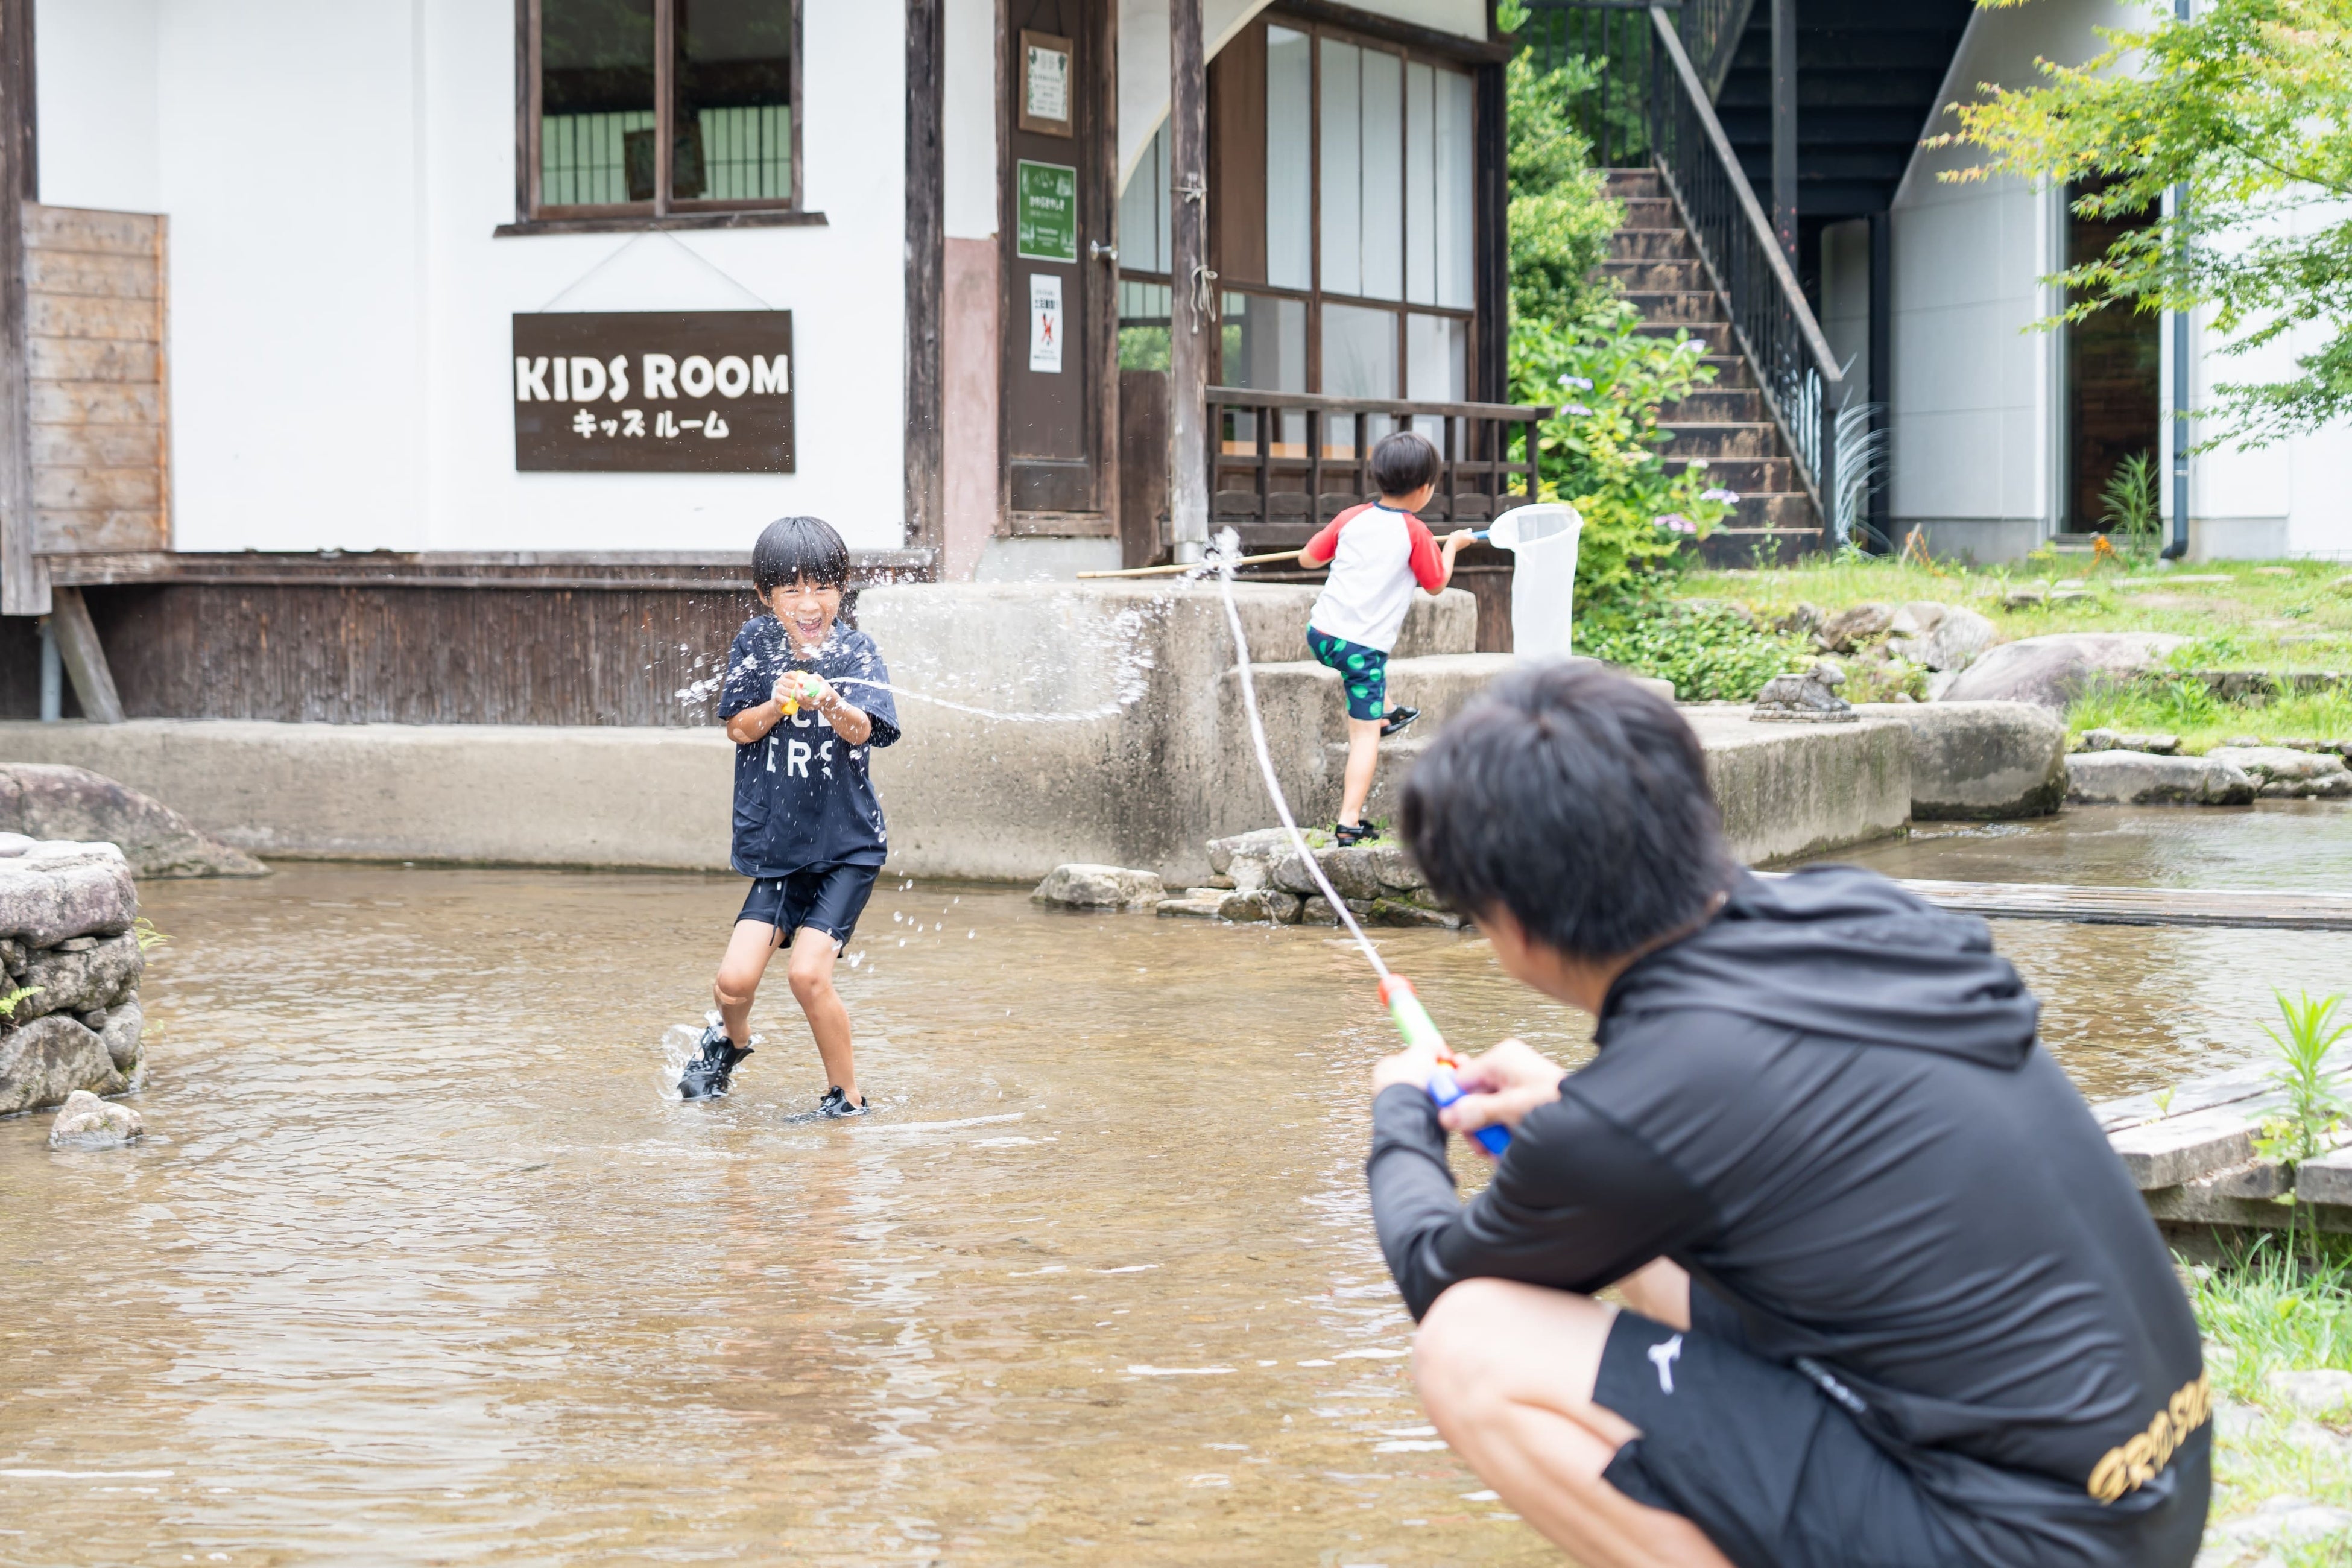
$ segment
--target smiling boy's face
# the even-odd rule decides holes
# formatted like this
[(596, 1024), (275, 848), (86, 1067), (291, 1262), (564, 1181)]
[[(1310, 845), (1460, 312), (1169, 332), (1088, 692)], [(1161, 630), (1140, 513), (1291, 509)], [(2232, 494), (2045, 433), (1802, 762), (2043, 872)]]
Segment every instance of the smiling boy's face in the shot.
[(810, 653), (826, 642), (841, 607), (843, 592), (839, 585), (822, 584), (804, 577), (791, 584), (781, 584), (761, 595), (762, 601), (791, 635), (798, 649)]

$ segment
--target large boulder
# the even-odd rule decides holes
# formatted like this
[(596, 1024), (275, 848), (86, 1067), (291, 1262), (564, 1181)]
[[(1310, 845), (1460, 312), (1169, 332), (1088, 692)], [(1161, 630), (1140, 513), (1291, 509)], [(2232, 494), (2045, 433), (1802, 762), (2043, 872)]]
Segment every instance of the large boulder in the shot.
[(35, 843), (14, 837), (0, 839), (0, 937), (37, 949), (52, 948), (70, 938), (85, 935), (113, 935), (130, 930), (139, 906), (131, 869), (120, 850), (110, 843)]
[(2257, 783), (2242, 770), (2211, 757), (2167, 756), (2121, 751), (2074, 754), (2066, 760), (2069, 803), (2092, 805), (2246, 805), (2255, 799)]
[(1966, 668), (1996, 642), (1998, 632), (1990, 619), (1970, 609), (1932, 602), (1912, 602), (1898, 610), (1889, 625), (1889, 652), (1936, 672), (1957, 672)]
[(1894, 606), (1879, 603), (1864, 603), (1850, 605), (1828, 618), (1814, 634), (1815, 640), (1826, 652), (1849, 653), (1888, 634), (1896, 612)]
[(2330, 799), (2352, 797), (2352, 772), (2341, 756), (2326, 752), (2306, 751), (2281, 746), (2214, 747), (2208, 758), (2235, 766), (2255, 779), (2261, 795), (2267, 798), (2315, 798)]
[(1040, 883), (1031, 897), (1037, 902), (1069, 908), (1146, 910), (1155, 908), (1166, 894), (1160, 878), (1154, 872), (1089, 863), (1073, 863), (1055, 868)]
[(200, 832), (173, 809), (106, 776), (78, 767), (47, 764), (0, 764), (0, 830), (35, 839), (102, 841), (117, 845), (138, 877), (159, 879), (266, 875), (268, 868), (257, 860)]
[(51, 1015), (0, 1035), (0, 1116), (59, 1102), (79, 1089), (103, 1095), (120, 1093), (129, 1086), (128, 1076), (118, 1069), (102, 1037), (68, 1016)]
[(1865, 704), (1856, 710), (1864, 717), (1898, 721), (1911, 730), (1911, 815), (1916, 820), (1992, 820), (2043, 816), (2058, 811), (2067, 794), (2066, 727), (2057, 716), (2030, 704), (2009, 702)]
[(2061, 712), (2094, 683), (2123, 683), (2159, 668), (2188, 639), (2168, 633), (2059, 633), (1995, 647), (1982, 655), (1941, 694), (1939, 701), (2021, 701)]

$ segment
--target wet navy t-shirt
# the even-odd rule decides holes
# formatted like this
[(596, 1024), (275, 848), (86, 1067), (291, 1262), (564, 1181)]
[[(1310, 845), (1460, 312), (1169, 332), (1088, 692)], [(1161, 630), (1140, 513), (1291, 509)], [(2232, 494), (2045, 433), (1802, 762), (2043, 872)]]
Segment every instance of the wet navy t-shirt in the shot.
[(869, 775), (869, 750), (891, 744), (899, 737), (892, 695), (886, 688), (888, 672), (871, 637), (837, 623), (813, 658), (798, 657), (781, 621), (763, 614), (745, 623), (731, 646), (719, 707), (721, 722), (772, 699), (775, 680), (788, 668), (813, 669), (872, 719), (868, 743), (851, 748), (814, 710), (805, 707), (755, 742), (737, 746), (731, 865), (739, 874), (757, 879), (780, 878), (808, 868), (833, 865), (880, 866), (886, 858), (887, 830)]

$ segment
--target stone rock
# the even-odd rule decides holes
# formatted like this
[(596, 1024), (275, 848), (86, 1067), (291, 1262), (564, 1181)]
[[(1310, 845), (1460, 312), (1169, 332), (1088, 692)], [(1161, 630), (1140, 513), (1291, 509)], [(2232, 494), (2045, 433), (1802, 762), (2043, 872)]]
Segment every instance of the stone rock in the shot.
[(2255, 799), (2256, 782), (2242, 770), (2211, 757), (2156, 756), (2138, 752), (2113, 751), (2075, 754), (2066, 759), (2068, 803), (2092, 805), (2245, 805)]
[(68, 1096), (52, 1125), (48, 1140), (51, 1149), (100, 1150), (121, 1147), (143, 1136), (143, 1123), (138, 1112), (126, 1106), (112, 1104), (86, 1090), (77, 1090)]
[(20, 763), (0, 765), (0, 829), (44, 839), (102, 841), (118, 845), (137, 877), (158, 879), (267, 875), (269, 868), (259, 861), (202, 833), (167, 805), (101, 774), (71, 766)]
[(1387, 889), (1405, 891), (1425, 889), (1428, 885), (1425, 878), (1402, 845), (1391, 842), (1369, 847), (1364, 852), (1367, 862), (1381, 887)]
[(1370, 922), (1385, 926), (1428, 927), (1450, 930), (1461, 930), (1468, 923), (1465, 918), (1453, 911), (1431, 908), (1419, 903), (1385, 898), (1371, 901), (1368, 913)]
[(58, 1103), (79, 1089), (100, 1094), (120, 1093), (128, 1086), (126, 1077), (117, 1069), (104, 1040), (68, 1016), (51, 1015), (0, 1035), (0, 1116)]
[(2068, 792), (2065, 724), (2056, 716), (2029, 704), (2000, 702), (1974, 703), (1866, 704), (1857, 708), (1857, 716), (1900, 721), (1911, 731), (1911, 814), (1916, 820), (1990, 820), (2044, 816), (2058, 811)]
[(1896, 614), (1894, 606), (1878, 603), (1863, 603), (1847, 606), (1830, 617), (1814, 635), (1816, 643), (1829, 652), (1850, 652), (1887, 634)]
[(2123, 683), (2158, 666), (2187, 640), (2176, 635), (2153, 633), (2053, 634), (2002, 645), (1987, 650), (1948, 689), (1941, 701), (2021, 700), (2061, 712), (2094, 682)]
[(19, 1025), (52, 1013), (79, 1013), (113, 1008), (138, 987), (144, 963), (134, 933), (125, 932), (99, 942), (80, 938), (47, 951), (28, 952), (17, 983), (37, 992), (19, 1002), (11, 1018)]
[(1240, 858), (1268, 859), (1291, 847), (1287, 831), (1277, 826), (1208, 841), (1206, 847), (1213, 874), (1231, 875), (1234, 862)]
[[(1381, 893), (1381, 883), (1372, 858), (1374, 850), (1360, 847), (1318, 849), (1315, 853), (1316, 861), (1341, 898), (1351, 900), (1374, 899)], [(1275, 887), (1303, 897), (1316, 895), (1320, 889), (1295, 850), (1274, 861), (1272, 880)]]
[[(1337, 926), (1339, 922), (1338, 915), (1328, 900), (1318, 895), (1306, 899), (1301, 909), (1301, 923)], [(1373, 903), (1370, 900), (1347, 900), (1346, 903), (1350, 912), (1361, 922), (1370, 919)]]
[(1893, 618), (1887, 647), (1894, 655), (1939, 673), (1963, 670), (1997, 640), (1997, 629), (1990, 619), (1972, 610), (1930, 602), (1907, 603)]
[(110, 844), (42, 844), (21, 849), (14, 856), (0, 855), (0, 935), (14, 939), (28, 949), (47, 949), (85, 934), (111, 935), (130, 930), (139, 907), (131, 870), (119, 850)]
[(1784, 634), (1800, 635), (1812, 634), (1822, 626), (1826, 618), (1825, 613), (1820, 606), (1801, 601), (1790, 612), (1775, 623), (1775, 629)]
[(2280, 746), (2227, 747), (2213, 748), (2208, 757), (2236, 766), (2255, 779), (2262, 795), (2270, 798), (2352, 798), (2352, 771), (2342, 757), (2327, 752), (2305, 752)]
[(2268, 1499), (2247, 1514), (2214, 1528), (2213, 1535), (2240, 1547), (2255, 1544), (2291, 1544), (2310, 1542), (2352, 1528), (2352, 1510), (2317, 1504), (2296, 1495), (2279, 1495)]
[(98, 1031), (110, 1060), (118, 1072), (128, 1081), (133, 1078), (142, 1060), (143, 1010), (136, 994), (132, 993), (119, 1005), (109, 1009), (103, 1027)]
[(1203, 896), (1164, 899), (1156, 905), (1156, 913), (1162, 917), (1217, 920), (1223, 900), (1228, 895), (1223, 889), (1202, 889)]
[(1166, 895), (1160, 878), (1154, 872), (1089, 863), (1073, 863), (1055, 868), (1040, 883), (1032, 895), (1033, 901), (1066, 908), (1141, 910), (1155, 907)]
[(1857, 719), (1853, 707), (1836, 692), (1846, 678), (1835, 665), (1822, 661), (1807, 672), (1778, 675), (1766, 684), (1756, 699), (1752, 716), (1759, 721), (1801, 722), (1853, 722)]
[(2131, 751), (2158, 755), (2173, 755), (2179, 752), (2179, 740), (2176, 734), (2125, 732), (2105, 728), (2086, 731), (2081, 738), (2080, 749), (2084, 752)]
[(1217, 918), (1236, 922), (1255, 922), (1296, 923), (1299, 918), (1302, 900), (1280, 889), (1269, 888), (1248, 891), (1229, 892), (1218, 902)]
[(2301, 1413), (2317, 1417), (2352, 1416), (2352, 1372), (2335, 1369), (2280, 1370), (2270, 1373), (2265, 1381), (2269, 1392), (2278, 1400)]

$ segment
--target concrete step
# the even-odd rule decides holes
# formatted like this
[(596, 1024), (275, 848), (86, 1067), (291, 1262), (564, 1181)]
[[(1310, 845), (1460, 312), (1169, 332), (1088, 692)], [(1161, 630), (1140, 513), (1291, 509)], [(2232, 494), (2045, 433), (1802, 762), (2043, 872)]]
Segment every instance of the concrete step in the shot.
[(1676, 423), (1661, 426), (1667, 438), (1663, 448), (1669, 460), (1706, 459), (1711, 467), (1724, 459), (1769, 459), (1780, 456), (1779, 429), (1768, 423)]
[[(1763, 458), (1706, 459), (1708, 482), (1744, 494), (1752, 493), (1801, 492), (1789, 458), (1776, 455)], [(1668, 458), (1665, 465), (1669, 472), (1677, 472), (1688, 466), (1688, 453)]]
[(1645, 324), (1676, 323), (1696, 326), (1724, 321), (1727, 314), (1720, 300), (1710, 288), (1668, 290), (1628, 289), (1623, 296), (1641, 311)]
[(1761, 394), (1753, 388), (1727, 387), (1719, 384), (1693, 393), (1674, 403), (1661, 406), (1660, 423), (1671, 426), (1716, 423), (1769, 423), (1769, 416)]
[(1601, 263), (1601, 274), (1617, 281), (1627, 291), (1662, 291), (1712, 290), (1704, 265), (1694, 258), (1662, 259), (1611, 259)]
[(1708, 356), (1730, 355), (1737, 352), (1730, 325), (1726, 321), (1696, 324), (1675, 322), (1644, 323), (1636, 329), (1647, 334), (1671, 338), (1685, 333), (1693, 340), (1703, 344)]
[(1822, 547), (1822, 532), (1811, 523), (1809, 507), (1805, 527), (1786, 529), (1718, 528), (1701, 544), (1701, 558), (1710, 566), (1731, 568), (1792, 564), (1804, 555), (1818, 552)]
[(1681, 217), (1671, 199), (1661, 197), (1637, 197), (1622, 201), (1623, 218), (1620, 229), (1670, 229), (1681, 233)]
[(1617, 168), (1606, 172), (1606, 191), (1611, 197), (1621, 200), (1630, 198), (1661, 198), (1666, 195), (1662, 175), (1654, 169), (1633, 168)]
[(1741, 499), (1723, 525), (1726, 529), (1818, 533), (1818, 523), (1810, 497), (1801, 491), (1740, 492)]
[(1697, 251), (1685, 230), (1679, 228), (1619, 228), (1611, 234), (1609, 259), (1612, 261), (1680, 259), (1697, 260)]
[(1753, 388), (1759, 384), (1744, 357), (1735, 354), (1707, 354), (1701, 359), (1702, 364), (1716, 371), (1717, 374), (1712, 385), (1721, 389)]

